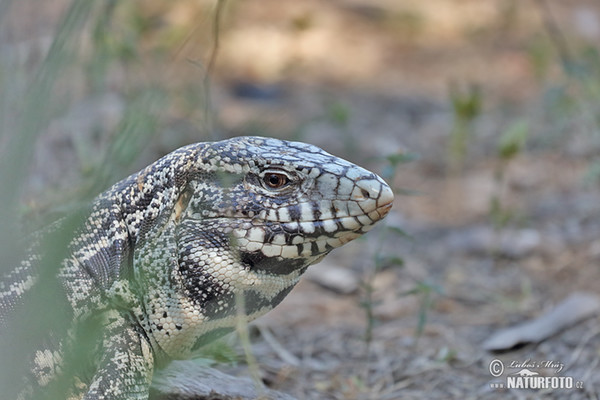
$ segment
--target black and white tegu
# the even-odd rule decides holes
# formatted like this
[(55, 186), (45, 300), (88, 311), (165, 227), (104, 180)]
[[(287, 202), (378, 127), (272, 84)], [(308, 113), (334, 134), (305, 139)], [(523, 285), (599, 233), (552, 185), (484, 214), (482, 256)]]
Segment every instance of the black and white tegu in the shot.
[[(100, 327), (89, 362), (71, 378), (69, 397), (88, 399), (147, 399), (154, 368), (171, 360), (192, 358), (200, 347), (235, 328), (237, 319), (236, 296), (243, 296), (247, 318), (253, 320), (275, 307), (292, 289), (308, 266), (319, 261), (332, 250), (362, 235), (387, 215), (393, 203), (393, 193), (389, 186), (377, 175), (309, 144), (257, 137), (238, 137), (228, 140), (190, 145), (172, 152), (141, 171), (119, 182), (96, 198), (82, 226), (76, 231), (57, 275), (71, 324), (66, 337), (55, 340), (51, 347), (37, 349), (31, 356), (32, 374), (30, 385), (44, 388), (59, 376), (66, 349), (72, 348), (87, 321), (94, 319)], [(7, 314), (18, 313), (24, 294), (45, 283), (37, 278), (45, 256), (33, 246), (30, 257), (8, 275), (0, 286), (0, 316), (6, 328)]]

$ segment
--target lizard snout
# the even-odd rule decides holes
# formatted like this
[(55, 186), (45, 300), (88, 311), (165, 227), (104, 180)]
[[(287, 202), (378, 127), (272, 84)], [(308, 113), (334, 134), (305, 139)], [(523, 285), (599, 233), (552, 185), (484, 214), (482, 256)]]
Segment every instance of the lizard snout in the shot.
[(355, 187), (351, 194), (350, 200), (356, 202), (360, 208), (369, 218), (373, 223), (378, 221), (386, 216), (389, 212), (393, 205), (394, 195), (392, 190), (381, 178), (377, 177), (374, 179), (363, 179), (356, 182)]

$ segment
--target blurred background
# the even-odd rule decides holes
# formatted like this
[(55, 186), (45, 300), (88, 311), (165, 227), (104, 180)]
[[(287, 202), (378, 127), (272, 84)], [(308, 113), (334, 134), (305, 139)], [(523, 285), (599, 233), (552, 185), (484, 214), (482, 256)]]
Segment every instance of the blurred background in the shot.
[[(308, 271), (307, 277), (277, 309), (256, 322), (253, 348), (264, 383), (302, 399), (495, 398), (599, 398), (600, 320), (586, 317), (597, 312), (595, 293), (600, 279), (600, 3), (589, 0), (427, 0), (227, 0), (102, 0), (1, 0), (0, 5), (0, 112), (1, 220), (18, 219), (29, 231), (85, 202), (105, 188), (184, 144), (241, 135), (261, 135), (309, 142), (381, 174), (394, 186), (398, 198), (385, 226), (339, 250)], [(585, 382), (584, 389), (559, 391), (498, 390), (490, 388), (489, 362), (497, 357), (504, 361), (549, 360), (566, 364), (559, 374)], [(551, 330), (539, 344), (524, 344), (539, 328), (494, 347), (489, 342), (500, 329), (537, 318), (574, 293), (589, 293), (582, 303), (571, 303), (573, 313), (590, 308), (580, 322), (550, 319)], [(220, 364), (223, 369), (244, 375), (245, 359), (234, 345)], [(5, 245), (15, 233), (6, 228), (1, 232)], [(537, 371), (551, 376), (556, 370)]]

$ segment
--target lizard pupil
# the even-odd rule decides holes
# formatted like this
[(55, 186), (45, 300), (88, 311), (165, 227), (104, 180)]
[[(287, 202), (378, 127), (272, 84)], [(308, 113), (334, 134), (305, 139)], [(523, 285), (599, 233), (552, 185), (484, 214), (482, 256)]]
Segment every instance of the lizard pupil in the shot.
[(265, 183), (269, 188), (276, 189), (280, 188), (286, 185), (289, 181), (288, 177), (286, 175), (278, 173), (269, 173), (265, 175), (263, 179)]

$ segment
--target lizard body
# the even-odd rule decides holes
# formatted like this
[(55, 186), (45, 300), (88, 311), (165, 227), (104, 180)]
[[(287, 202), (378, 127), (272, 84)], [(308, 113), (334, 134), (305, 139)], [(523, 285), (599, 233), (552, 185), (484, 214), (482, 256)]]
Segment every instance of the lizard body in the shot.
[[(33, 382), (43, 388), (61, 373), (61, 363), (71, 343), (80, 339), (87, 323), (93, 320), (100, 329), (95, 333), (89, 364), (73, 380), (70, 397), (90, 400), (111, 399), (146, 399), (154, 368), (171, 360), (192, 358), (203, 345), (235, 328), (238, 315), (236, 307), (237, 296), (243, 297), (247, 319), (252, 321), (276, 306), (292, 289), (308, 266), (317, 262), (332, 250), (362, 235), (387, 214), (392, 205), (393, 195), (388, 185), (375, 174), (308, 144), (255, 137), (239, 137), (218, 142), (192, 144), (172, 152), (141, 171), (119, 182), (97, 197), (81, 227), (76, 231), (56, 278), (65, 300), (69, 320), (68, 335), (53, 347), (36, 351), (32, 358)], [(9, 326), (8, 314), (18, 312), (23, 296), (41, 283), (38, 278), (44, 258), (33, 251), (31, 256), (8, 274), (0, 286), (0, 330)]]

